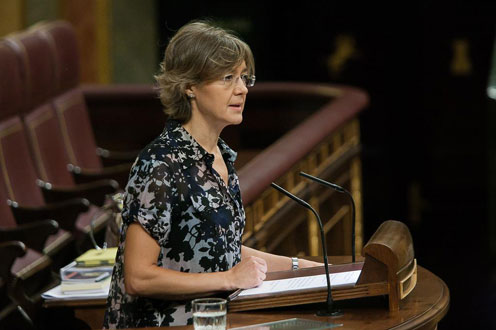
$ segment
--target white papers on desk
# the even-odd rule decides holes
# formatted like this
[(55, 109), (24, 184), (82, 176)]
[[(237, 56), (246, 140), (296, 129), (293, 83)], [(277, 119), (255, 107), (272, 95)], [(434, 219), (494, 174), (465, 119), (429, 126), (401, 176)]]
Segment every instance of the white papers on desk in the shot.
[(107, 298), (109, 290), (110, 285), (110, 281), (106, 281), (107, 285), (101, 290), (95, 290), (94, 292), (90, 291), (76, 291), (68, 293), (66, 292), (62, 292), (61, 285), (59, 285), (45, 292), (41, 295), (43, 299), (48, 300), (60, 299), (65, 300), (74, 300), (97, 299), (103, 299)]
[[(300, 290), (320, 288), (324, 288), (327, 287), (326, 274), (318, 275), (292, 278), (279, 280), (265, 281), (258, 287), (244, 290), (239, 293), (238, 297), (262, 294), (267, 294)], [(353, 287), (358, 279), (361, 272), (361, 270), (343, 272), (330, 274), (331, 288)]]

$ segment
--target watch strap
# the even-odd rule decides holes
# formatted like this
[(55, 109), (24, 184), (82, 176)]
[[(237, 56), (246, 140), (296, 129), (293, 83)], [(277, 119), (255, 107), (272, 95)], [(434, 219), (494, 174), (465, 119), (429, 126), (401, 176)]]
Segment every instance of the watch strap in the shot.
[(291, 258), (292, 262), (292, 270), (297, 270), (299, 267), (299, 261), (297, 257), (293, 257)]

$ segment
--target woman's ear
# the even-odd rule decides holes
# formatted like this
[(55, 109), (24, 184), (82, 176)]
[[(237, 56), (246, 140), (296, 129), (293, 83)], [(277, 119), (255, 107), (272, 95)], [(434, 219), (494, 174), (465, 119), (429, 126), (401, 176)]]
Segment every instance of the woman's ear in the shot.
[(195, 94), (192, 87), (189, 87), (185, 89), (185, 92), (187, 96), (189, 99), (193, 99), (195, 98)]

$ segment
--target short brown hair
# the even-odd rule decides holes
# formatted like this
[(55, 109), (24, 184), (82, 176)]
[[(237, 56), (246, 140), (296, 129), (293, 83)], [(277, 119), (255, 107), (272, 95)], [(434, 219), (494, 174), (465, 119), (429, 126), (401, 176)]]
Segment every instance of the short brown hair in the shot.
[(237, 67), (245, 61), (249, 75), (255, 73), (254, 60), (250, 47), (231, 32), (215, 26), (211, 22), (203, 21), (195, 21), (187, 24), (177, 31), (166, 48), (164, 58), (160, 66), (160, 72), (155, 77), (157, 81), (161, 101), (164, 106), (164, 111), (168, 119), (174, 119), (183, 123), (188, 122), (191, 117), (191, 105), (186, 95), (186, 89), (198, 84), (215, 80)]

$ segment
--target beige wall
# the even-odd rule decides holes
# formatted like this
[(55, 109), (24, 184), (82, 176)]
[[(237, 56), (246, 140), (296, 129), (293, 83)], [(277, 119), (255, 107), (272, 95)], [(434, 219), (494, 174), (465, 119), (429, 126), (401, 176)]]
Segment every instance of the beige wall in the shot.
[(75, 27), (79, 43), (82, 69), (81, 78), (83, 83), (151, 83), (158, 68), (157, 49), (159, 44), (158, 39), (156, 16), (155, 9), (157, 0), (8, 0), (0, 0), (0, 37), (12, 32), (24, 29), (41, 21), (48, 21), (58, 19), (68, 20)]
[(155, 9), (155, 0), (117, 0), (113, 1), (112, 12), (112, 59), (113, 81), (118, 83), (122, 83), (131, 81), (140, 82), (153, 82), (153, 75), (158, 68), (158, 60), (157, 49), (159, 44)]
[(24, 26), (24, 1), (16, 0), (0, 0), (0, 37), (23, 28)]
[(49, 20), (55, 20), (59, 15), (59, 7), (58, 0), (24, 0), (25, 4), (25, 25), (30, 26), (40, 21)]

